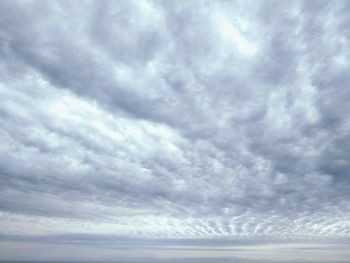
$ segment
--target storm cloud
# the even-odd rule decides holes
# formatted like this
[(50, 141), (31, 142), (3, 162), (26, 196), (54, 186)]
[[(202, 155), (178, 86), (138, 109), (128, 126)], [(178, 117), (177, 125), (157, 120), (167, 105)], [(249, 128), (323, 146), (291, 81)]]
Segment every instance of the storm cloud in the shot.
[[(100, 249), (137, 246), (145, 257), (149, 256), (142, 247), (200, 247), (203, 252), (184, 254), (183, 258), (212, 258), (207, 246), (260, 246), (266, 248), (270, 243), (291, 244), (287, 250), (302, 250), (297, 244), (317, 242), (315, 251), (324, 251), (327, 243), (335, 256), (322, 259), (346, 262), (350, 236), (350, 58), (350, 3), (346, 1), (38, 1), (3, 1), (0, 5), (0, 243), (1, 259), (34, 259), (41, 246), (52, 246), (49, 250), (94, 246)], [(255, 260), (259, 258), (248, 253), (225, 253), (220, 258), (235, 256)], [(310, 252), (303, 259), (316, 261), (321, 259)], [(58, 252), (51, 259), (61, 259)], [(24, 255), (16, 254), (21, 247)]]

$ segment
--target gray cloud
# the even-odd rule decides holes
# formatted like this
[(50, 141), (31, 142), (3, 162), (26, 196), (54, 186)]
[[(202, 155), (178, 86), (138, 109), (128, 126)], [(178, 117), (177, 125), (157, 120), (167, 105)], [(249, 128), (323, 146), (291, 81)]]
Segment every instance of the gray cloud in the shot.
[(350, 119), (346, 111), (350, 109), (349, 76), (349, 4), (345, 1), (329, 2), (319, 1), (265, 2), (147, 1), (58, 1), (1, 1), (0, 22), (0, 179), (0, 233), (4, 242), (33, 242), (32, 237), (46, 240), (55, 235), (81, 235), (89, 243), (109, 235), (121, 236), (135, 239), (164, 239), (185, 239), (242, 241), (273, 240), (348, 240), (350, 232), (349, 149)]

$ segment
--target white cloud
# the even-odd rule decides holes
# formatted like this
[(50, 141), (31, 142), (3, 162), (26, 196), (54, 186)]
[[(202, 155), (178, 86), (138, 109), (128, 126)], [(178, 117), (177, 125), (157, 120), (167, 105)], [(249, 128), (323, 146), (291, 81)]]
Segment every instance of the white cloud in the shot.
[(325, 4), (313, 2), (280, 3), (272, 1), (257, 4), (252, 2), (175, 2), (131, 1), (109, 2), (92, 1), (80, 3), (68, 2), (15, 2), (2, 1), (0, 11), (0, 98), (0, 210), (0, 232), (4, 240), (36, 240), (48, 237), (54, 244), (60, 234), (65, 241), (74, 235), (86, 235), (86, 242), (94, 243), (102, 235), (123, 236), (138, 239), (160, 239), (165, 245), (168, 239), (201, 240), (220, 243), (228, 239), (242, 242), (268, 240), (298, 241), (323, 239), (340, 241), (349, 239), (349, 118), (346, 113), (349, 108), (348, 74), (349, 32), (348, 4), (344, 2)]

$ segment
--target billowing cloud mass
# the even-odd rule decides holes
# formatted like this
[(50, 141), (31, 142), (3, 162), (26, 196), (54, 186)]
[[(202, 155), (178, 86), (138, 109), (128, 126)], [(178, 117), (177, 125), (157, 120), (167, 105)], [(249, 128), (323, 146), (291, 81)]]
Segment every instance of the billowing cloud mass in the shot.
[(86, 251), (92, 251), (88, 258), (110, 260), (130, 257), (130, 249), (135, 249), (134, 257), (180, 260), (184, 258), (214, 258), (224, 260), (232, 257), (263, 260), (282, 259), (349, 262), (350, 231), (350, 1), (85, 1), (13, 1), (1, 0), (0, 8), (0, 259), (51, 259), (56, 260), (85, 259)]

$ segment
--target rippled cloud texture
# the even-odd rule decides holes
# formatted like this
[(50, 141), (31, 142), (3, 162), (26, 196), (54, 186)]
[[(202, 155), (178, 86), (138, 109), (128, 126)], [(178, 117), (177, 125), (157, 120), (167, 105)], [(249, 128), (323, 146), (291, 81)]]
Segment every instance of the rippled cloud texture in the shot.
[(350, 1), (51, 1), (2, 1), (0, 8), (0, 260), (128, 260), (162, 262), (249, 262), (281, 261), (349, 262), (350, 208)]

